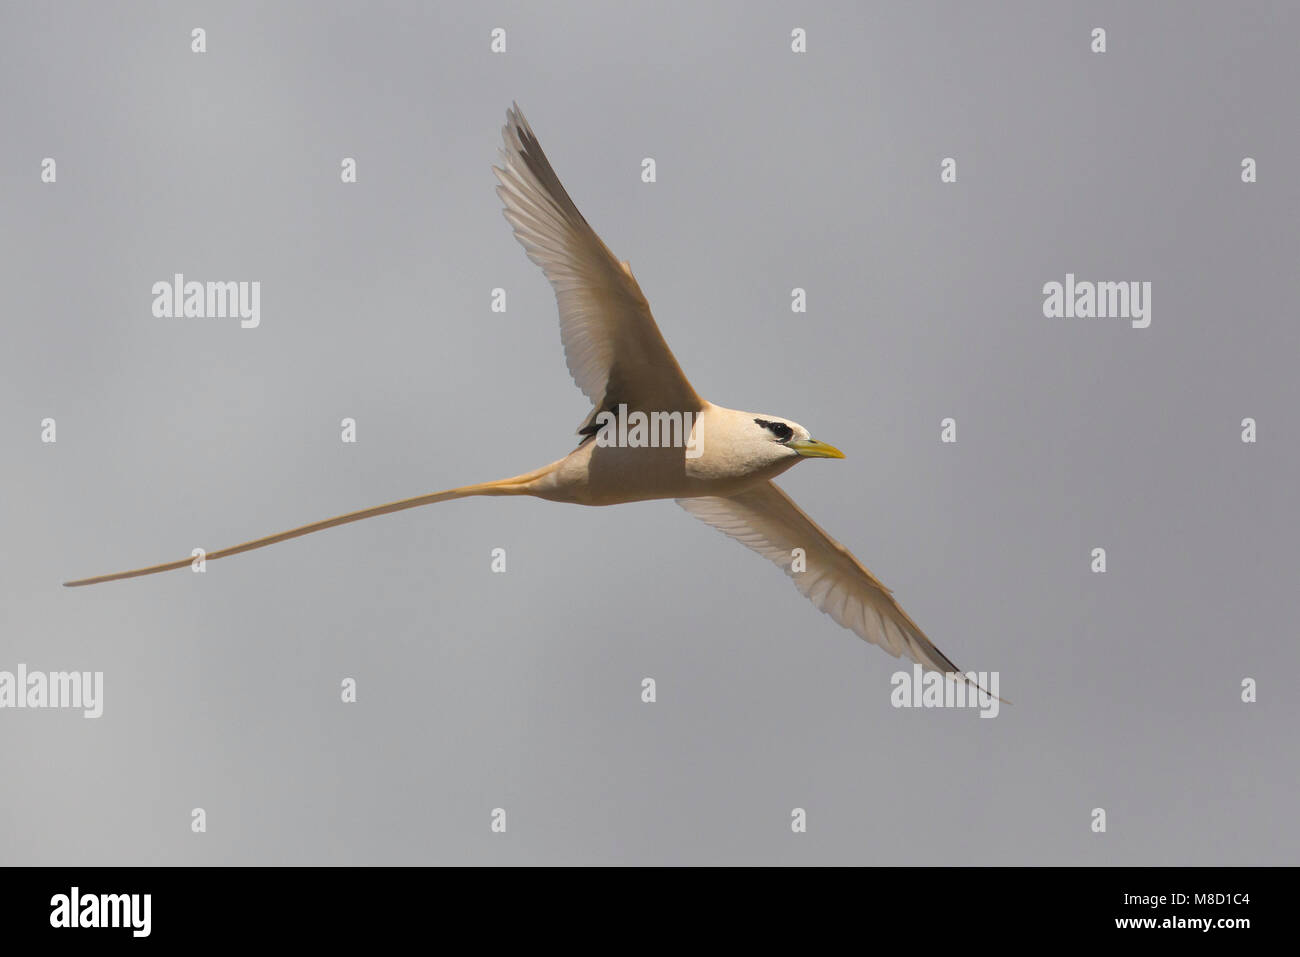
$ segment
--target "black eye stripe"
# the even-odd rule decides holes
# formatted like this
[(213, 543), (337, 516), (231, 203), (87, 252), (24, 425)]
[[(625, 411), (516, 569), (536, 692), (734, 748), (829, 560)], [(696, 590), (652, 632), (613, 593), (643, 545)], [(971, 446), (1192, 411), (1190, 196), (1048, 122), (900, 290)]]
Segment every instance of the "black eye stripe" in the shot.
[(755, 423), (769, 430), (782, 442), (786, 441), (792, 437), (793, 433), (792, 429), (784, 423), (774, 422), (755, 418)]

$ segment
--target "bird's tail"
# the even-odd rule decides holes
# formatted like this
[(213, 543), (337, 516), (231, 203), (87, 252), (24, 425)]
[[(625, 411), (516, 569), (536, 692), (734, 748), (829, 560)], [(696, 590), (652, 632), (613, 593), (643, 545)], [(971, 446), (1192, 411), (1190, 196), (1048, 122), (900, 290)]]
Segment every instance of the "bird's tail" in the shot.
[[(529, 494), (534, 481), (547, 473), (553, 466), (548, 466), (542, 469), (512, 477), (409, 498), (341, 515), (215, 551), (204, 553), (203, 560), (210, 561), (253, 550), (333, 527), (399, 511), (450, 500), (475, 496), (493, 496)], [(64, 582), (65, 587), (76, 587), (143, 576), (190, 566), (195, 558), (188, 557), (174, 561), (127, 571)]]

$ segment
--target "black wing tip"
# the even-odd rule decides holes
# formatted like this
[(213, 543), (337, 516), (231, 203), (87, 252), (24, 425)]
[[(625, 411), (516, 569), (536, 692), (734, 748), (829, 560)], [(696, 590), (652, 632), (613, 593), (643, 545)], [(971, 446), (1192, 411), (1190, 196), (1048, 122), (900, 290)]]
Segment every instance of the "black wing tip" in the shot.
[(507, 129), (513, 129), (517, 131), (521, 134), (526, 134), (531, 135), (531, 129), (521, 109), (518, 105), (517, 101), (512, 101), (512, 105), (507, 110)]

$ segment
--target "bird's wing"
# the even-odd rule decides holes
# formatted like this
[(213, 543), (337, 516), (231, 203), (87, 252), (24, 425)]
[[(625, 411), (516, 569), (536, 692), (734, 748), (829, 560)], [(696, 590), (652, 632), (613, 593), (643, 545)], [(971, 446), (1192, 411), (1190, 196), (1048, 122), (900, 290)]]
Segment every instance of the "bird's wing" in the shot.
[[(777, 486), (769, 480), (730, 496), (678, 499), (678, 504), (695, 516), (784, 568), (800, 592), (841, 625), (897, 657), (903, 653), (926, 668), (946, 673), (958, 673), (957, 667), (937, 649), (892, 597), (891, 591), (880, 582), (847, 549), (818, 526)], [(803, 549), (805, 570), (793, 571), (795, 548)]]
[(586, 429), (599, 411), (615, 408), (620, 402), (644, 411), (701, 411), (703, 403), (684, 375), (657, 326), (646, 299), (627, 264), (616, 259), (575, 206), (556, 175), (517, 104), (509, 110), (503, 132), (502, 167), (492, 167), (500, 184), (496, 189), (504, 204), (504, 214), (530, 258), (542, 268), (556, 291), (566, 363), (576, 383), (594, 404), (592, 414), (579, 431)]

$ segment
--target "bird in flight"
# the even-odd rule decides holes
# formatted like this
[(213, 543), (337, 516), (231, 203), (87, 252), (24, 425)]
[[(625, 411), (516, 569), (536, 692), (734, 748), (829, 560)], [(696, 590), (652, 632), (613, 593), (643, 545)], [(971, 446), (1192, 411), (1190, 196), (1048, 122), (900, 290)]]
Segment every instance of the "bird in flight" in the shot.
[[(505, 216), (530, 259), (540, 266), (556, 291), (563, 348), (570, 373), (594, 407), (577, 432), (582, 438), (576, 449), (555, 462), (517, 476), (414, 497), (352, 512), (205, 554), (206, 561), (223, 558), (340, 525), (421, 506), (473, 496), (531, 496), (551, 501), (596, 506), (672, 498), (691, 514), (784, 568), (800, 592), (839, 624), (896, 656), (905, 655), (926, 668), (955, 675), (960, 670), (930, 641), (884, 586), (841, 544), (810, 519), (772, 479), (808, 458), (843, 459), (838, 448), (813, 438), (805, 427), (785, 418), (730, 409), (710, 403), (695, 392), (664, 339), (628, 263), (616, 258), (576, 208), (516, 103), (507, 113), (500, 167), (493, 167)], [(172, 562), (64, 583), (79, 586), (132, 578), (187, 567), (191, 557)]]

